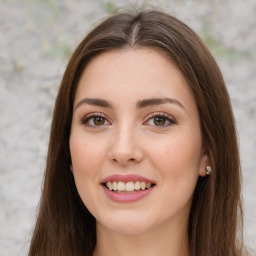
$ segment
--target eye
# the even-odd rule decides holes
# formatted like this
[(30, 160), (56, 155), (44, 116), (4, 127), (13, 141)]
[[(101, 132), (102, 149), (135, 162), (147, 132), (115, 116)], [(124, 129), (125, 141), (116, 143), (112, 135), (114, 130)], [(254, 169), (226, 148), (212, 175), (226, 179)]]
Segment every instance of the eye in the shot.
[(166, 113), (152, 113), (154, 114), (150, 114), (147, 120), (144, 124), (146, 124), (152, 126), (162, 127), (166, 127), (172, 125), (176, 123), (173, 117)]
[(98, 127), (106, 125), (110, 125), (110, 123), (104, 115), (100, 113), (92, 113), (86, 116), (82, 119), (82, 124), (83, 124), (90, 127), (95, 127), (99, 126)]

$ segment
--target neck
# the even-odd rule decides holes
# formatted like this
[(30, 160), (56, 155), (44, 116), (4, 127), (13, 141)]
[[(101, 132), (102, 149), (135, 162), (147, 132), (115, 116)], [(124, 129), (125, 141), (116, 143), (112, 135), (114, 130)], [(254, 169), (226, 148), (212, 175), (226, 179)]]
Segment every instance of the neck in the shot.
[(162, 227), (158, 227), (144, 233), (140, 234), (132, 235), (122, 234), (111, 231), (105, 229), (99, 225), (97, 225), (97, 242), (95, 250), (93, 256), (118, 256), (116, 255), (129, 256), (131, 255), (136, 256), (140, 256), (144, 255), (151, 256), (159, 255), (166, 256), (189, 256), (189, 246), (187, 230), (187, 225), (182, 226), (170, 227), (166, 227), (166, 224)]

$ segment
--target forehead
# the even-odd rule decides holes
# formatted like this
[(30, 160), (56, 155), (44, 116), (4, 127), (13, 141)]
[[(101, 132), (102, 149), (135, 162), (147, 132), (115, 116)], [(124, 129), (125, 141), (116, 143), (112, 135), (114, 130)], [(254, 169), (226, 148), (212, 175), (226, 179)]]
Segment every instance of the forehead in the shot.
[(164, 97), (168, 96), (182, 98), (186, 101), (190, 100), (194, 101), (193, 96), (182, 74), (175, 64), (163, 53), (157, 50), (149, 48), (140, 48), (138, 49), (124, 49), (105, 52), (95, 57), (88, 63), (83, 72), (79, 81), (75, 99), (75, 101), (82, 97), (101, 97), (114, 99), (116, 95), (124, 99), (126, 98), (135, 99), (155, 97)]
[(150, 77), (161, 73), (162, 75), (165, 71), (170, 72), (171, 68), (181, 80), (183, 76), (178, 68), (169, 56), (161, 51), (153, 48), (148, 48), (144, 47), (142, 48), (130, 48), (118, 49), (104, 52), (91, 59), (85, 68), (83, 74), (93, 73), (97, 69), (101, 71), (100, 74), (112, 76), (113, 74), (117, 79), (119, 72), (124, 77), (123, 70), (129, 77), (129, 72), (137, 75), (146, 73)]

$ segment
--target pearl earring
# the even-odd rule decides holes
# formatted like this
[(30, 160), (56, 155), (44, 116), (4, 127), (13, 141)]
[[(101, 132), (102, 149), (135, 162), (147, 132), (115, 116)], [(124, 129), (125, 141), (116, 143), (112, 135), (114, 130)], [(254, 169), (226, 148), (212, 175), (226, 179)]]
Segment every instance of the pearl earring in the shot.
[(210, 174), (212, 170), (211, 166), (206, 166), (205, 169), (207, 175), (211, 175)]

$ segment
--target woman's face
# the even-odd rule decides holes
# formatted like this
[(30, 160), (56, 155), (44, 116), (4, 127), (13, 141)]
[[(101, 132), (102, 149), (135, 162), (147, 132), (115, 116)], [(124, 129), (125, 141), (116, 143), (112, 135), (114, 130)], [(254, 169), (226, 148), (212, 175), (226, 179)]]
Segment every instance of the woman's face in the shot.
[(70, 141), (70, 149), (72, 161), (71, 167), (79, 194), (85, 205), (96, 219), (98, 228), (124, 234), (140, 234), (151, 230), (183, 225), (187, 224), (194, 189), (199, 175), (204, 176), (208, 158), (202, 147), (202, 136), (200, 126), (200, 120), (196, 105), (195, 100), (182, 75), (175, 65), (162, 54), (155, 50), (143, 48), (119, 50), (104, 53), (94, 58), (87, 66), (83, 72), (75, 96)]

